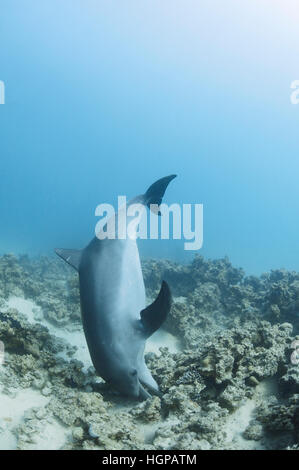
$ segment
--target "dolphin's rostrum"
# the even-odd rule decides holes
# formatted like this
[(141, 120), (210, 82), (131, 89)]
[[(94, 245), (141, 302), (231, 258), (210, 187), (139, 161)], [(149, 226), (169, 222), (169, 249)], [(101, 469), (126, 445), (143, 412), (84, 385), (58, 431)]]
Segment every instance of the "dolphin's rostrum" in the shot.
[[(145, 308), (145, 291), (137, 243), (134, 237), (122, 239), (118, 238), (116, 233), (115, 239), (95, 237), (84, 250), (55, 249), (56, 253), (79, 272), (80, 296), (82, 320), (85, 335), (91, 358), (97, 373), (121, 393), (132, 397), (144, 399), (151, 396), (142, 385), (146, 385), (153, 393), (159, 393), (158, 386), (145, 363), (144, 356), (145, 342), (161, 325), (165, 321), (171, 305), (171, 294), (168, 284), (163, 280), (160, 291), (155, 301)], [(153, 204), (160, 205), (166, 189), (169, 183), (176, 175), (170, 175), (159, 180), (150, 186), (144, 195), (139, 196), (128, 202), (124, 210), (133, 204), (141, 204), (144, 208)], [(128, 217), (126, 224), (132, 222), (132, 217)], [(136, 231), (139, 226), (136, 222)]]

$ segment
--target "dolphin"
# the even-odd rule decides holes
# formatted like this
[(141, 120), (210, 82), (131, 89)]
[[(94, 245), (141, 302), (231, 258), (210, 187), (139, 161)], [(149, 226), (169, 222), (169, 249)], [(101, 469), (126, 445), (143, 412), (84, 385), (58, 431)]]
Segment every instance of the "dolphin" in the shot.
[[(145, 399), (151, 396), (144, 385), (152, 392), (159, 395), (159, 387), (145, 364), (144, 353), (146, 340), (160, 327), (165, 320), (171, 308), (171, 294), (168, 284), (163, 280), (158, 296), (151, 305), (145, 307), (145, 290), (138, 248), (136, 243), (137, 231), (142, 214), (142, 209), (137, 217), (130, 216), (126, 218), (125, 229), (130, 223), (130, 236), (123, 237), (123, 227), (118, 216), (136, 205), (146, 211), (146, 207), (151, 208), (156, 214), (160, 215), (159, 207), (168, 184), (177, 175), (171, 175), (160, 179), (150, 186), (145, 193), (136, 197), (120, 208), (118, 214), (113, 214), (104, 227), (83, 250), (63, 249), (55, 249), (58, 255), (78, 271), (82, 322), (87, 344), (92, 362), (98, 375), (122, 394), (137, 399)], [(106, 226), (115, 227), (115, 238), (104, 236)]]

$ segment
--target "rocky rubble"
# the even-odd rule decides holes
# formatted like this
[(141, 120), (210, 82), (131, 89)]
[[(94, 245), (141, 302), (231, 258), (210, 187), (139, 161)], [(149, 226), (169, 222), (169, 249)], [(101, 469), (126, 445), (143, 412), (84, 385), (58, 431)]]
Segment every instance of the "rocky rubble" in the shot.
[[(51, 444), (53, 448), (78, 449), (163, 449), (296, 448), (299, 444), (299, 364), (291, 364), (292, 343), (299, 331), (299, 274), (281, 270), (273, 271), (260, 277), (246, 277), (242, 269), (233, 268), (228, 259), (208, 261), (199, 256), (188, 266), (162, 260), (143, 260), (143, 270), (149, 302), (157, 294), (162, 278), (170, 283), (174, 298), (173, 306), (164, 328), (181, 340), (182, 350), (172, 354), (164, 344), (159, 354), (151, 352), (146, 355), (146, 361), (162, 391), (162, 398), (155, 396), (142, 403), (123, 398), (104, 384), (96, 375), (92, 367), (87, 368), (76, 356), (77, 348), (61, 336), (57, 336), (45, 326), (51, 324), (59, 331), (74, 330), (81, 332), (77, 273), (57, 259), (44, 257), (33, 260), (25, 256), (17, 258), (12, 255), (4, 255), (0, 260), (0, 340), (5, 344), (5, 362), (0, 368), (0, 382), (1, 394), (16, 400), (24, 390), (40, 395), (42, 405), (30, 406), (22, 414), (19, 421), (10, 425), (18, 449), (47, 448), (47, 439), (42, 437), (45, 432), (58, 436)], [(41, 311), (33, 321), (16, 309), (11, 309), (8, 302), (11, 297), (31, 299)], [(244, 409), (246, 417), (234, 434), (228, 426), (229, 420)], [(0, 440), (7, 426), (0, 409)], [(265, 393), (263, 387), (270, 382), (275, 385)]]

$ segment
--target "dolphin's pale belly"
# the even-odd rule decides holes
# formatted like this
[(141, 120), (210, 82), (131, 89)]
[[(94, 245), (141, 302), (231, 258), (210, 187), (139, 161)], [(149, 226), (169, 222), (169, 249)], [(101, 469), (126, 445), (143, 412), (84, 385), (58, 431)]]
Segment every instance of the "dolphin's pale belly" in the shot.
[(137, 331), (131, 326), (140, 319), (140, 312), (145, 306), (145, 291), (138, 250), (136, 242), (132, 240), (97, 240), (91, 243), (90, 251), (87, 249), (81, 264), (79, 273), (82, 319), (87, 342), (93, 363), (98, 372), (103, 375), (106, 371), (105, 359), (107, 355), (107, 362), (111, 360), (111, 355), (122, 356), (131, 363), (133, 367), (137, 366), (138, 357), (143, 353), (143, 345), (139, 346), (139, 342), (133, 341)]

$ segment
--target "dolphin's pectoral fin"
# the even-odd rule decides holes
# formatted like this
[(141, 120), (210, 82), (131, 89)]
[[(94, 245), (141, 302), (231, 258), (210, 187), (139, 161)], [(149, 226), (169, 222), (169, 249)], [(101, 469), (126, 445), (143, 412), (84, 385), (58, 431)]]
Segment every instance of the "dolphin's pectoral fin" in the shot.
[(78, 272), (81, 259), (82, 250), (66, 249), (55, 249), (56, 254), (59, 256), (70, 265), (76, 269)]
[(140, 312), (142, 327), (143, 331), (147, 337), (151, 336), (163, 323), (166, 319), (171, 307), (171, 294), (170, 289), (167, 283), (163, 281), (160, 291), (155, 301), (150, 305), (144, 309)]
[[(165, 192), (168, 185), (176, 176), (177, 175), (171, 175), (160, 179), (151, 185), (146, 192), (144, 196), (146, 206), (147, 205), (151, 209), (151, 205), (158, 206), (160, 206), (163, 197)], [(156, 212), (157, 207), (156, 207), (151, 211)], [(159, 208), (157, 214), (161, 215)]]

